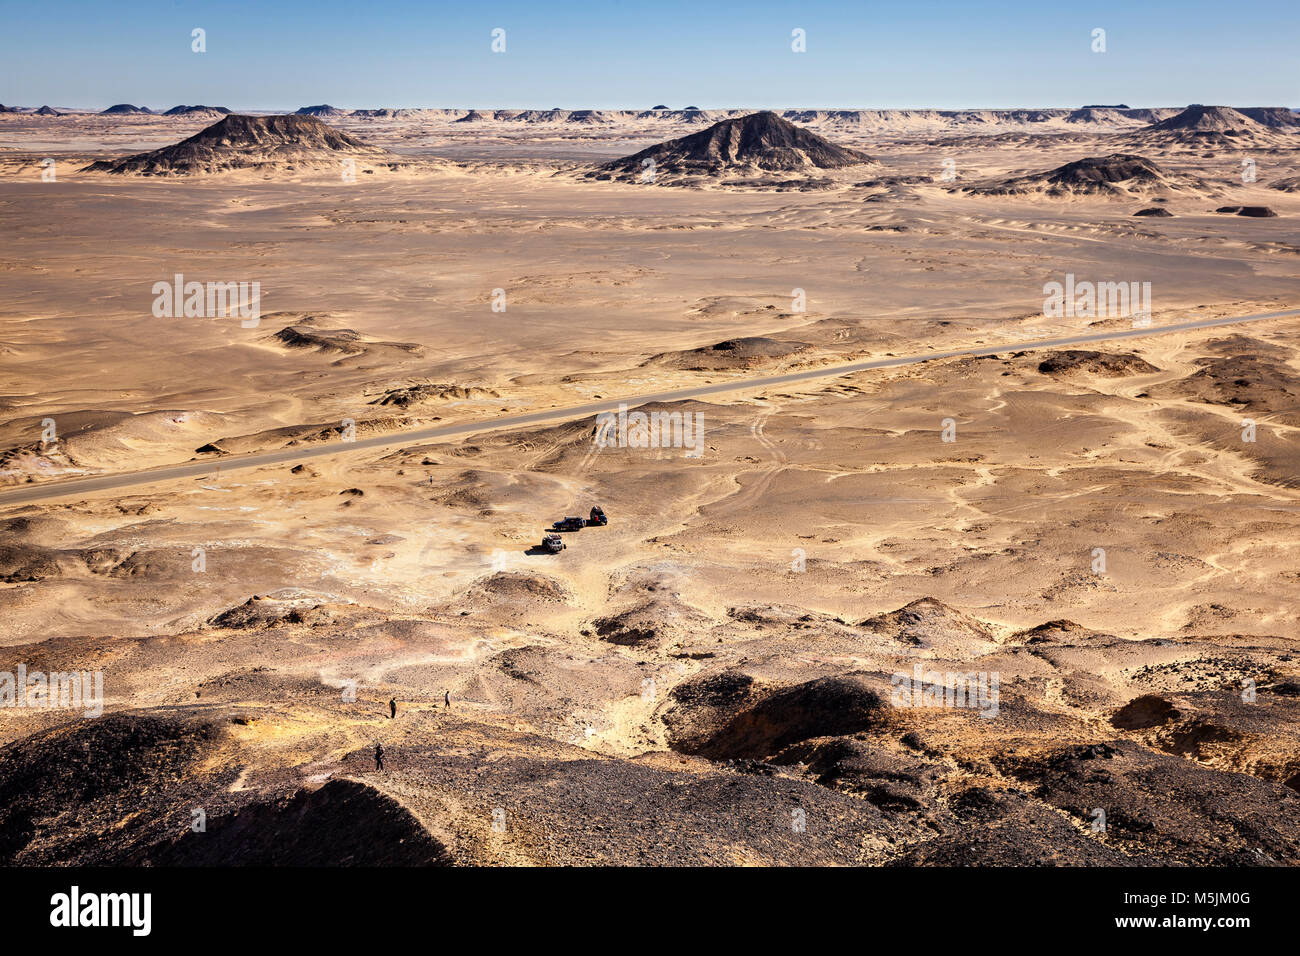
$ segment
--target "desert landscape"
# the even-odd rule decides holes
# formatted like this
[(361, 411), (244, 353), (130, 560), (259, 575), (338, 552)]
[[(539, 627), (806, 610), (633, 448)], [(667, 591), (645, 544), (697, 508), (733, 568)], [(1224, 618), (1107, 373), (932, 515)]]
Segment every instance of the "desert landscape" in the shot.
[[(1293, 607), (1300, 519), (1300, 115), (1285, 106), (1112, 104), (1028, 109), (345, 109), (319, 104), (284, 113), (164, 104), (78, 111), (53, 104), (0, 111), (0, 697), (0, 862), (10, 865), (1292, 866), (1300, 862), (1300, 630)], [(16, 676), (78, 675), (81, 702)]]

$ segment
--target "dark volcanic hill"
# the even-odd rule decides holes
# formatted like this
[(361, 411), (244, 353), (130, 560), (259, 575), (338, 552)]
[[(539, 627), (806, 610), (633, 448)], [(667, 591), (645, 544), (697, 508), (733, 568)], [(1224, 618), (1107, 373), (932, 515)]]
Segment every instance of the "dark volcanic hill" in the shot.
[(344, 155), (385, 157), (386, 151), (368, 145), (309, 116), (285, 115), (256, 117), (232, 114), (180, 143), (118, 160), (99, 161), (86, 167), (86, 171), (156, 175), (180, 175), (221, 172), (235, 169), (332, 162)]
[(758, 172), (807, 173), (820, 170), (832, 170), (873, 162), (870, 156), (857, 150), (841, 147), (791, 123), (769, 110), (719, 122), (700, 132), (652, 146), (635, 154), (601, 165), (598, 169), (614, 175), (600, 178), (640, 178), (647, 168), (645, 160), (653, 160), (656, 178), (690, 176), (714, 177), (733, 172), (752, 174)]
[(1117, 153), (1104, 157), (1091, 157), (1075, 161), (1045, 172), (1034, 173), (964, 188), (960, 190), (981, 195), (1020, 195), (1041, 194), (1057, 197), (1076, 195), (1104, 195), (1127, 197), (1155, 192), (1204, 190), (1204, 184), (1170, 174), (1144, 156)]
[(1193, 104), (1178, 114), (1148, 126), (1143, 132), (1172, 131), (1189, 131), (1219, 133), (1240, 132), (1248, 132), (1258, 128), (1259, 124), (1254, 120), (1233, 108), (1221, 106), (1208, 106)]
[(63, 115), (47, 105), (44, 105), (35, 111), (33, 115), (46, 116), (58, 116)]
[(232, 114), (228, 108), (217, 106), (195, 105), (191, 106), (179, 105), (165, 111), (162, 116), (207, 117), (218, 119), (222, 116)]
[(1127, 141), (1139, 147), (1176, 147), (1201, 148), (1218, 146), (1229, 147), (1295, 147), (1295, 134), (1300, 130), (1289, 109), (1260, 107), (1242, 110), (1221, 106), (1207, 106), (1194, 104), (1181, 112), (1128, 134)]
[(1300, 117), (1286, 107), (1238, 107), (1237, 112), (1267, 127), (1273, 128), (1286, 129), (1300, 126)]
[(349, 111), (339, 109), (326, 104), (304, 107), (299, 109), (292, 115), (309, 116), (320, 118), (335, 118), (349, 115)]
[(142, 114), (153, 114), (153, 111), (148, 108), (139, 107), (129, 104), (118, 104), (101, 111), (101, 115), (119, 115)]

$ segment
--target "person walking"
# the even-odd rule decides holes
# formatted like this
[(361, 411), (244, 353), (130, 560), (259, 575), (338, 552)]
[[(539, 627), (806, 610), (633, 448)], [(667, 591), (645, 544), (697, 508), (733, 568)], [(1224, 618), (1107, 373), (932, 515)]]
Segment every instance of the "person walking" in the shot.
[(396, 715), (397, 707), (395, 697), (390, 699), (389, 703), (390, 709), (390, 719), (394, 719)]
[(444, 698), (444, 705), (446, 709), (450, 709), (450, 699), (449, 690), (445, 691)]
[(375, 766), (376, 771), (380, 771), (384, 770), (384, 764), (383, 760), (384, 754), (384, 749), (381, 743), (376, 743), (374, 752)]

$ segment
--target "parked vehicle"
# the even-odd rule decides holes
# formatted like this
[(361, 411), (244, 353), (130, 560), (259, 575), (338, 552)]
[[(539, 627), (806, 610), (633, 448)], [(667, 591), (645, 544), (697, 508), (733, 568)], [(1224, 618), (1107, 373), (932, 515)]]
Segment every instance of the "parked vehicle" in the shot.
[(557, 531), (573, 531), (580, 530), (584, 527), (586, 523), (583, 518), (576, 516), (568, 516), (560, 521), (555, 522), (553, 527)]
[(590, 512), (590, 516), (587, 523), (593, 526), (604, 526), (608, 524), (608, 519), (603, 509), (599, 506), (594, 506)]
[(549, 553), (558, 553), (566, 548), (566, 544), (560, 534), (548, 533), (543, 536), (542, 545)]

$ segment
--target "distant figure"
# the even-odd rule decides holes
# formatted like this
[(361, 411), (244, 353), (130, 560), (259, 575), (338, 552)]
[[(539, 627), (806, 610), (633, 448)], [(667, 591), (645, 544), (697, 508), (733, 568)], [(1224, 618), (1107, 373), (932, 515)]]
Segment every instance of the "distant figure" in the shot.
[(395, 697), (390, 699), (389, 703), (390, 709), (390, 719), (394, 719), (396, 715), (397, 706), (396, 702)]
[(376, 767), (375, 766), (376, 771), (382, 771), (384, 768), (383, 758), (384, 754), (384, 750), (381, 743), (376, 743), (374, 754), (374, 756)]
[(450, 709), (450, 698), (449, 691), (446, 691), (444, 697), (444, 704), (445, 708)]

